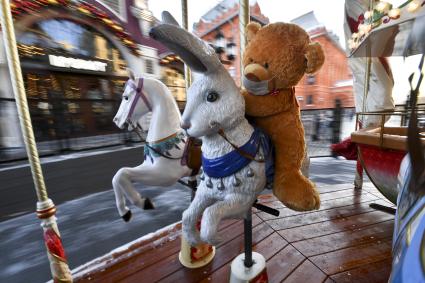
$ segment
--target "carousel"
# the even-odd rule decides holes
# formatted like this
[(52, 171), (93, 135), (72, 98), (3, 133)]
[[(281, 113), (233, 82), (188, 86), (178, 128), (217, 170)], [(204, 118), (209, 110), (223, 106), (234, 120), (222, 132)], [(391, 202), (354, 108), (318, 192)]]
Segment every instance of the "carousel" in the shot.
[[(420, 123), (425, 107), (417, 102), (423, 75), (424, 55), (410, 78), (409, 105), (404, 109), (395, 109), (390, 97), (393, 82), (384, 57), (425, 54), (425, 10), (421, 1), (409, 0), (396, 7), (386, 2), (364, 1), (363, 6), (356, 1), (346, 1), (346, 27), (349, 31), (350, 65), (356, 78), (354, 87), (357, 103), (357, 127), (344, 145), (358, 163), (354, 184), (349, 179), (345, 184), (317, 187), (321, 205), (314, 210), (298, 211), (284, 205), (276, 194), (263, 194), (265, 188), (271, 188), (268, 170), (270, 166), (269, 159), (275, 158), (269, 138), (264, 132), (253, 127), (245, 118), (244, 105), (240, 90), (224, 68), (211, 47), (187, 30), (187, 1), (182, 1), (182, 28), (169, 12), (163, 12), (162, 23), (151, 29), (150, 36), (166, 46), (185, 62), (187, 97), (186, 108), (182, 116), (169, 89), (156, 79), (137, 76), (137, 70), (129, 71), (120, 106), (113, 120), (117, 127), (138, 133), (144, 142), (144, 159), (138, 167), (120, 169), (112, 179), (118, 213), (126, 223), (133, 217), (131, 209), (155, 209), (155, 204), (135, 190), (132, 183), (165, 186), (180, 182), (192, 190), (192, 201), (179, 222), (138, 239), (74, 269), (69, 268), (55, 217), (56, 207), (48, 196), (38, 155), (26, 98), (9, 0), (1, 0), (1, 21), (8, 60), (21, 125), (38, 199), (37, 216), (41, 220), (53, 282), (342, 282), (425, 282), (425, 211), (423, 129)], [(247, 0), (239, 0), (241, 55), (249, 41), (245, 29), (249, 21), (249, 4)], [(139, 121), (150, 112), (152, 119), (146, 136), (142, 131)], [(215, 85), (215, 91), (205, 91), (204, 85)], [(364, 169), (372, 183), (362, 181)], [(275, 91), (259, 96), (277, 95)], [(301, 172), (307, 176), (304, 165)], [(214, 109), (210, 105), (223, 105)], [(226, 95), (219, 96), (225, 88)]]

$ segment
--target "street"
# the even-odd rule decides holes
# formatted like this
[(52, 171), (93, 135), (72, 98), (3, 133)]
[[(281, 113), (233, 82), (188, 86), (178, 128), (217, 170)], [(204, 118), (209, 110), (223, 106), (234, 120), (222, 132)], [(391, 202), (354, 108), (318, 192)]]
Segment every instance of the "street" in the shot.
[[(153, 210), (143, 211), (133, 208), (133, 218), (129, 223), (125, 223), (119, 216), (115, 207), (115, 201), (112, 189), (87, 196), (58, 205), (58, 223), (66, 253), (69, 261), (70, 268), (73, 269), (86, 262), (104, 254), (111, 250), (165, 226), (180, 220), (183, 211), (190, 204), (190, 190), (179, 184), (166, 188), (137, 186), (143, 196), (150, 197), (157, 208)], [(14, 218), (0, 223), (0, 248), (2, 255), (0, 259), (0, 282), (11, 282), (34, 283), (46, 282), (51, 279), (46, 253), (43, 242), (40, 222), (36, 217), (34, 212)], [(349, 183), (354, 179), (355, 163), (351, 161), (341, 160), (330, 158), (316, 158), (311, 160), (310, 178), (319, 185)]]

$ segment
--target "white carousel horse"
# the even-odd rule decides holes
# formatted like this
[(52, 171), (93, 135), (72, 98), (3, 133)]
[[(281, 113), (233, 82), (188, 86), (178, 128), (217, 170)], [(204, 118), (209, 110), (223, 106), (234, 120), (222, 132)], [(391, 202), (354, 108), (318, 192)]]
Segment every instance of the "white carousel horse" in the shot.
[(180, 126), (181, 122), (181, 116), (175, 100), (166, 86), (158, 80), (150, 78), (136, 78), (130, 71), (130, 78), (125, 87), (121, 104), (116, 115), (113, 119), (114, 123), (121, 129), (128, 127), (129, 132), (138, 128), (141, 118), (151, 110), (152, 116), (144, 149), (145, 159), (141, 165), (133, 168), (125, 167), (120, 169), (115, 175), (112, 182), (115, 194), (118, 211), (121, 217), (127, 222), (131, 217), (131, 211), (126, 205), (126, 197), (134, 206), (144, 209), (152, 209), (153, 205), (149, 199), (141, 197), (134, 187), (132, 181), (151, 186), (169, 186), (174, 184), (182, 177), (191, 175), (192, 170), (181, 161), (185, 148), (187, 138)]
[[(204, 242), (215, 245), (221, 240), (217, 234), (220, 221), (226, 218), (240, 218), (248, 214), (257, 196), (264, 188), (266, 184), (266, 173), (264, 159), (266, 149), (260, 145), (264, 136), (252, 127), (245, 118), (244, 100), (238, 88), (232, 78), (220, 62), (213, 49), (203, 41), (176, 25), (174, 20), (169, 24), (165, 23), (155, 27), (150, 32), (150, 36), (165, 45), (179, 56), (195, 72), (193, 84), (188, 90), (186, 107), (183, 116), (182, 128), (186, 129), (187, 135), (195, 137), (202, 137), (202, 156), (203, 174), (194, 199), (188, 209), (184, 211), (182, 220), (184, 236), (192, 246)], [(201, 217), (201, 231), (196, 230), (197, 222)], [(165, 18), (173, 18), (170, 14), (165, 11)]]

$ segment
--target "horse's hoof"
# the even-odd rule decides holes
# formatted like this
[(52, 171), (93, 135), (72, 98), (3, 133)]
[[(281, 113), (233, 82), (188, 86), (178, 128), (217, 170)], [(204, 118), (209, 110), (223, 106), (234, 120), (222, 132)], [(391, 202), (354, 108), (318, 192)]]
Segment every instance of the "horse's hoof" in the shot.
[(146, 210), (150, 210), (155, 208), (153, 204), (150, 200), (151, 199), (147, 198), (145, 200), (143, 209)]
[(131, 220), (132, 214), (130, 210), (128, 211), (122, 216), (121, 216), (125, 222), (129, 222)]

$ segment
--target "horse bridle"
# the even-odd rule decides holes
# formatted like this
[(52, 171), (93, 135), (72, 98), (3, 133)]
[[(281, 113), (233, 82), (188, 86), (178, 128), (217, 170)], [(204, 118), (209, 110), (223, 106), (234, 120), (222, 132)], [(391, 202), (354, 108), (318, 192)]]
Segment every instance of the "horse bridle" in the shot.
[(139, 130), (143, 130), (137, 122), (136, 123), (135, 125), (132, 123), (131, 118), (133, 114), (135, 108), (137, 104), (139, 98), (141, 98), (149, 110), (149, 111), (153, 111), (151, 105), (142, 90), (143, 88), (143, 78), (139, 78), (137, 87), (133, 84), (131, 80), (126, 81), (126, 88), (130, 83), (130, 87), (132, 87), (136, 92), (136, 97), (134, 98), (130, 107), (130, 110), (127, 116), (126, 122), (130, 125), (132, 126), (134, 132), (138, 135), (142, 142), (144, 142), (146, 147), (147, 147), (162, 157), (174, 160), (180, 159), (183, 157), (177, 157), (177, 158), (169, 156), (166, 155), (149, 145), (139, 132)]
[(130, 124), (131, 126), (131, 116), (132, 116), (136, 106), (139, 98), (141, 98), (149, 110), (149, 111), (153, 111), (151, 105), (142, 90), (143, 88), (143, 78), (139, 78), (137, 88), (135, 85), (130, 79), (126, 83), (126, 87), (129, 85), (131, 87), (136, 91), (136, 97), (134, 98), (130, 107), (130, 110), (127, 116), (126, 122)]

